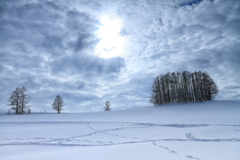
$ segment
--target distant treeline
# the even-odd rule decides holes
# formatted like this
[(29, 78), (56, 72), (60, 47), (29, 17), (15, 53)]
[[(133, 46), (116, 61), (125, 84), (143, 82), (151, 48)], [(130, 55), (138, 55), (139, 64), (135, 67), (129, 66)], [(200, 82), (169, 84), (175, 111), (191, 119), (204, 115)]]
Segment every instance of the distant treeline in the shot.
[(177, 103), (200, 102), (206, 101), (210, 100), (213, 100), (218, 93), (218, 91), (219, 91), (217, 86), (213, 80), (209, 75), (207, 72), (202, 72), (200, 71), (192, 73), (188, 71), (185, 71), (181, 72), (176, 72), (178, 73), (172, 72), (173, 73), (168, 72), (167, 74), (158, 76), (154, 79), (153, 84), (151, 90), (150, 103), (152, 103), (155, 105), (160, 105), (177, 102)]

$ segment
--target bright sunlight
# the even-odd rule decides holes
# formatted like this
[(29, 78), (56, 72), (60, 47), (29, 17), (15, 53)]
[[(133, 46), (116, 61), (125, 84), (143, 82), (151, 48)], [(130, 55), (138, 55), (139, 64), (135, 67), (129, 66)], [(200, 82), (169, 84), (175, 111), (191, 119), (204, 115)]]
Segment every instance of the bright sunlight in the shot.
[(95, 54), (100, 57), (103, 58), (109, 58), (113, 57), (120, 56), (123, 50), (124, 41), (123, 37), (120, 36), (119, 33), (121, 29), (121, 22), (118, 20), (109, 19), (108, 17), (105, 17), (101, 19), (101, 25), (96, 33), (97, 37), (101, 40), (100, 41), (96, 47), (95, 50)]

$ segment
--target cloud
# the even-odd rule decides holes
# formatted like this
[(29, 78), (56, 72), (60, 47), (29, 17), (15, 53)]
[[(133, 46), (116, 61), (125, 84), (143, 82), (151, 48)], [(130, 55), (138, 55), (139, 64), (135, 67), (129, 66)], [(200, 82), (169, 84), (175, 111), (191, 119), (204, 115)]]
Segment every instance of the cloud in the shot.
[(179, 6), (183, 7), (184, 6), (190, 6), (198, 4), (202, 2), (204, 0), (194, 0), (185, 2), (179, 4)]
[[(239, 82), (240, 76), (238, 72), (240, 65), (239, 47), (240, 5), (239, 1), (209, 0), (153, 1), (75, 1), (6, 1), (0, 1), (0, 78), (0, 107), (4, 109), (11, 92), (17, 87), (25, 85), (32, 98), (31, 107), (35, 110), (44, 110), (51, 111), (51, 104), (57, 94), (61, 94), (66, 103), (65, 111), (101, 111), (106, 100), (110, 100), (114, 109), (130, 108), (149, 105), (148, 98), (152, 81), (155, 76), (169, 72), (186, 70), (193, 71), (198, 70), (207, 71), (212, 77), (220, 88), (218, 99), (239, 99)], [(101, 24), (101, 17), (117, 18), (121, 21), (122, 26), (120, 34), (127, 41), (122, 55), (108, 59), (99, 58), (94, 54), (96, 45), (102, 40), (95, 35)]]

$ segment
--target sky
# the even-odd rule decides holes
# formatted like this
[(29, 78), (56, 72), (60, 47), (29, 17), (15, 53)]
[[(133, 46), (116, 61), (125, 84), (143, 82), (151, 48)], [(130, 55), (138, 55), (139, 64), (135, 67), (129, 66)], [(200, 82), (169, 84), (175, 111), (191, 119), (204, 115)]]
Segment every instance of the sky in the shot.
[(13, 91), (18, 87), (26, 86), (28, 95), (31, 95), (30, 108), (34, 111), (42, 111), (53, 112), (52, 105), (56, 96), (60, 94), (65, 104), (63, 112), (83, 112), (102, 111), (106, 101), (110, 101), (112, 110), (118, 110), (152, 105), (149, 101), (150, 89), (154, 78), (161, 74), (187, 70), (191, 72), (198, 71), (207, 71), (218, 86), (220, 91), (217, 100), (240, 100), (240, 0), (115, 0), (23, 0), (19, 1), (9, 0), (0, 0), (0, 110), (7, 110), (8, 99)]

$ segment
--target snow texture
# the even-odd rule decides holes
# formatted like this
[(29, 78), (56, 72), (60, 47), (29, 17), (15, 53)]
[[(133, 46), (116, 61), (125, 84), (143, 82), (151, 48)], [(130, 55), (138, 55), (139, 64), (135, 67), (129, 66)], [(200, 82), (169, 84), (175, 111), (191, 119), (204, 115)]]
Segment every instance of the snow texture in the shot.
[(86, 160), (146, 160), (164, 159), (167, 160), (185, 160), (189, 159), (202, 160), (224, 160), (228, 159), (233, 160), (240, 160), (240, 101), (214, 101), (210, 102), (185, 104), (175, 104), (151, 107), (144, 107), (119, 111), (69, 114), (52, 114), (46, 113), (25, 115), (3, 114), (0, 115), (0, 160), (43, 160), (53, 160), (51, 159), (62, 160), (68, 159), (75, 160), (83, 159)]

